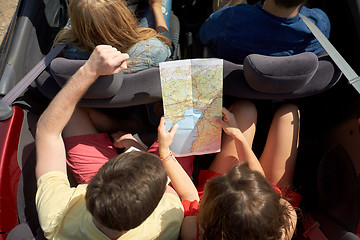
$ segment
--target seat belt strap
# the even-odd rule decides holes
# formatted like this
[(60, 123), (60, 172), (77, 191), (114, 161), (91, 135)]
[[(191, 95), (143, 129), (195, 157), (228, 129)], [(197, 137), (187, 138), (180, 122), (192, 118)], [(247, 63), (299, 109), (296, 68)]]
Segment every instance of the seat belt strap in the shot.
[(319, 42), (329, 55), (342, 72), (348, 80), (350, 84), (352, 84), (359, 93), (360, 93), (360, 78), (347, 62), (330, 42), (326, 37), (312, 21), (308, 18), (301, 14), (299, 14), (302, 19), (307, 26)]
[(54, 47), (42, 60), (38, 62), (36, 66), (29, 72), (1, 99), (10, 106), (15, 99), (39, 76), (51, 62), (62, 50), (65, 46), (67, 44), (59, 44)]
[(315, 221), (314, 220), (309, 212), (308, 214), (306, 214), (302, 222), (305, 230), (304, 231), (303, 235), (305, 238), (309, 238), (311, 240), (328, 240), (328, 239), (319, 228), (320, 226), (319, 222)]

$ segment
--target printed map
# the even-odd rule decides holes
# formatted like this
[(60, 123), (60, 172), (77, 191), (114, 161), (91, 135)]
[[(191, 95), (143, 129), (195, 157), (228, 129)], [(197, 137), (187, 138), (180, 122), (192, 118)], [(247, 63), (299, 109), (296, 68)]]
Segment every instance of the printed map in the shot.
[(170, 148), (177, 156), (182, 156), (206, 154), (220, 151), (222, 129), (216, 125), (212, 118), (222, 116), (223, 73), (223, 63), (222, 59), (190, 59), (160, 63), (160, 71), (162, 92), (165, 120), (167, 130), (170, 130), (176, 122), (179, 126), (174, 138), (174, 140)]

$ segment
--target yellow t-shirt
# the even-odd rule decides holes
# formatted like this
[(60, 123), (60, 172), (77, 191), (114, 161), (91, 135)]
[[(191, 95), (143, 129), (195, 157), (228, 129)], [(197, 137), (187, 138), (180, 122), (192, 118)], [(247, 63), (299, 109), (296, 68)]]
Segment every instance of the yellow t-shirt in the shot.
[[(40, 224), (47, 239), (59, 239), (63, 240), (70, 239), (100, 239), (109, 240), (102, 232), (97, 229), (92, 220), (92, 216), (86, 208), (85, 199), (85, 194), (87, 185), (79, 185), (75, 188), (70, 188), (69, 182), (65, 173), (53, 171), (45, 174), (39, 178), (37, 183), (38, 187), (36, 198), (36, 203)], [(166, 240), (178, 239), (179, 233), (183, 218), (183, 209), (179, 198), (173, 194), (165, 193), (154, 212), (139, 226), (127, 232), (118, 239), (122, 240), (135, 239), (137, 240), (162, 239)]]

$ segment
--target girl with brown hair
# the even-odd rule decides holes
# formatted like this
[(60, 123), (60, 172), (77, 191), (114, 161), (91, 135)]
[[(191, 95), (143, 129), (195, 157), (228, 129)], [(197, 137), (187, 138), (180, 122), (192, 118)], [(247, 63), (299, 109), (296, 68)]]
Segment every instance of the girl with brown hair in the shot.
[[(291, 239), (295, 230), (297, 219), (295, 208), (299, 203), (300, 195), (290, 190), (295, 166), (298, 145), (299, 127), (299, 111), (296, 105), (287, 104), (280, 107), (274, 115), (264, 150), (259, 160), (251, 149), (256, 127), (257, 112), (255, 107), (251, 102), (243, 101), (234, 104), (230, 107), (230, 111), (223, 109), (223, 118), (215, 121), (222, 126), (225, 133), (222, 140), (222, 150), (216, 156), (209, 169), (200, 171), (197, 189), (189, 178), (184, 172), (169, 149), (177, 128), (176, 124), (170, 132), (166, 131), (163, 117), (158, 128), (159, 139), (159, 148), (160, 156), (171, 180), (172, 185), (182, 200), (185, 212), (181, 233), (182, 239), (278, 239)], [(292, 202), (293, 206), (288, 201)]]
[(70, 27), (66, 27), (59, 32), (55, 39), (54, 44), (64, 43), (69, 45), (64, 50), (65, 57), (73, 59), (87, 59), (94, 48), (98, 45), (110, 45), (122, 52), (127, 53), (130, 57), (128, 61), (128, 73), (134, 72), (155, 66), (164, 61), (171, 55), (171, 50), (172, 44), (169, 38), (168, 28), (165, 22), (161, 9), (162, 0), (149, 0), (149, 4), (153, 11), (156, 25), (155, 29), (138, 27), (138, 22), (135, 16), (128, 8), (124, 0), (69, 0), (68, 12), (70, 19)]

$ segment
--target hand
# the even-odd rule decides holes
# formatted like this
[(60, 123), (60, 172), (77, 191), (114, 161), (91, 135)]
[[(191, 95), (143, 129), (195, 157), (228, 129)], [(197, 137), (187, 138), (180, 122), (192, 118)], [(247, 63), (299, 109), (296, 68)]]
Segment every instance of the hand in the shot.
[(222, 119), (220, 118), (214, 118), (215, 122), (222, 127), (225, 133), (231, 136), (237, 131), (239, 130), (236, 119), (235, 118), (233, 114), (225, 108), (222, 109), (222, 115), (223, 113)]
[(152, 8), (157, 8), (155, 7), (161, 8), (162, 2), (162, 0), (148, 0), (149, 6)]
[(170, 131), (170, 132), (167, 131), (165, 127), (165, 120), (164, 115), (162, 118), (161, 116), (160, 123), (158, 129), (158, 134), (159, 148), (159, 152), (160, 158), (164, 158), (168, 156), (170, 151), (169, 148), (173, 140), (175, 134), (178, 128), (178, 125), (176, 124), (174, 125)]
[(130, 55), (122, 53), (115, 48), (108, 45), (98, 45), (94, 50), (87, 61), (83, 67), (88, 71), (92, 72), (96, 77), (103, 75), (107, 75), (119, 73), (127, 68), (126, 60), (130, 57), (128, 56)]
[(112, 133), (111, 136), (112, 137), (114, 141), (113, 142), (114, 146), (121, 149), (122, 148), (124, 148), (129, 149), (130, 147), (135, 145), (135, 143), (138, 143), (136, 139), (134, 138), (132, 134), (123, 132), (121, 131), (117, 131), (119, 132)]

